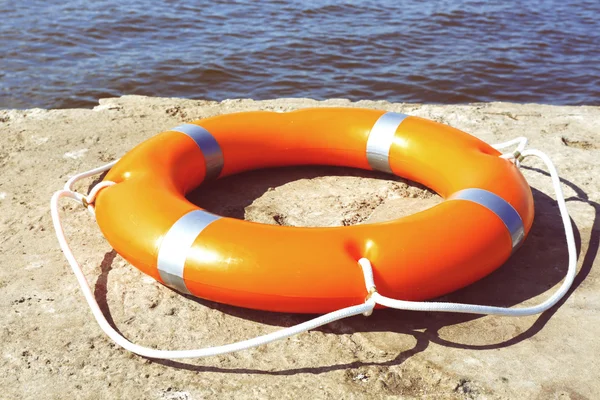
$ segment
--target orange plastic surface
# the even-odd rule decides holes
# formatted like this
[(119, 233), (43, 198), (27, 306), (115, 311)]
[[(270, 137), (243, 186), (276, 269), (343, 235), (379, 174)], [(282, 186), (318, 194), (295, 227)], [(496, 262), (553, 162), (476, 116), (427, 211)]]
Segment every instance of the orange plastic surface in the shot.
[[(512, 250), (511, 237), (502, 222), (492, 211), (470, 201), (446, 201), (430, 209), (390, 222), (330, 228), (302, 228), (265, 225), (224, 217), (209, 225), (197, 238), (188, 256), (184, 276), (186, 286), (195, 296), (232, 305), (273, 311), (321, 313), (363, 302), (366, 294), (358, 258), (367, 257), (373, 264), (377, 288), (383, 295), (406, 300), (424, 300), (449, 293), (484, 277), (507, 260)], [(142, 271), (160, 281), (157, 265), (157, 253), (164, 235), (179, 218), (198, 207), (186, 200), (185, 194), (203, 182), (205, 170), (203, 154), (193, 140), (181, 132), (166, 131), (144, 142), (128, 153), (105, 177), (119, 184), (101, 190), (96, 201), (97, 221), (104, 235), (117, 252)], [(366, 144), (371, 128), (384, 111), (349, 108), (318, 108), (285, 113), (253, 112), (224, 115), (193, 122), (205, 128), (217, 139), (223, 153), (225, 163), (220, 177), (258, 168), (310, 164), (333, 165), (370, 169), (366, 154)], [(534, 217), (533, 199), (527, 182), (512, 162), (498, 157), (499, 153), (485, 143), (457, 129), (417, 117), (408, 117), (398, 128), (390, 154), (390, 164), (395, 174), (426, 185), (445, 198), (462, 189), (481, 188), (501, 196), (515, 208), (522, 218), (526, 235), (530, 230)]]

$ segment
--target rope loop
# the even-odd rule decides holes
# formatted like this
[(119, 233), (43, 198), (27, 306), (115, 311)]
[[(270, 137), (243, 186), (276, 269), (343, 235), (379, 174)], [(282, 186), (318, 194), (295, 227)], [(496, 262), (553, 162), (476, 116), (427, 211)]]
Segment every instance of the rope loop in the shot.
[(501, 154), (500, 157), (510, 160), (518, 167), (519, 167), (524, 158), (522, 154), (529, 140), (525, 137), (518, 137), (509, 141), (493, 145), (491, 146), (497, 150), (500, 150), (517, 145), (517, 147), (514, 151), (506, 153)]
[(522, 137), (492, 146), (498, 150), (518, 144), (517, 149), (511, 153), (503, 153), (500, 157), (512, 160), (518, 167), (523, 159), (531, 156), (540, 158), (546, 165), (551, 176), (565, 232), (569, 256), (568, 269), (565, 279), (559, 288), (550, 298), (535, 306), (520, 308), (511, 308), (455, 303), (407, 301), (389, 298), (379, 293), (375, 285), (372, 264), (367, 258), (361, 258), (358, 263), (363, 272), (366, 294), (364, 303), (334, 311), (297, 325), (251, 339), (220, 346), (186, 350), (159, 350), (132, 343), (113, 328), (108, 322), (99, 306), (78, 262), (68, 244), (60, 219), (58, 203), (61, 198), (70, 198), (84, 205), (92, 215), (95, 215), (94, 203), (99, 191), (116, 183), (104, 180), (94, 186), (88, 195), (84, 196), (72, 189), (73, 184), (84, 178), (109, 170), (118, 160), (98, 168), (74, 176), (68, 180), (63, 189), (53, 194), (51, 201), (51, 211), (53, 223), (60, 246), (79, 283), (86, 301), (100, 327), (115, 343), (129, 351), (149, 358), (164, 359), (196, 358), (230, 353), (259, 346), (289, 337), (344, 318), (361, 314), (365, 316), (370, 316), (377, 304), (387, 307), (404, 310), (423, 311), (457, 312), (479, 314), (490, 314), (512, 316), (530, 315), (542, 312), (553, 306), (567, 293), (573, 282), (576, 274), (577, 256), (572, 226), (562, 191), (558, 173), (550, 158), (539, 150), (524, 150), (528, 139)]
[(102, 181), (95, 185), (90, 191), (88, 195), (82, 198), (82, 203), (85, 208), (95, 217), (95, 201), (98, 194), (102, 189), (115, 185), (116, 183), (112, 181)]

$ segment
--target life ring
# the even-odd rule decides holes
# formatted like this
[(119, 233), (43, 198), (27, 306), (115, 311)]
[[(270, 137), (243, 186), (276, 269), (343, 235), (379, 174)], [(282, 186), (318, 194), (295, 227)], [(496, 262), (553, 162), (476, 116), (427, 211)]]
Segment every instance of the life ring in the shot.
[[(422, 300), (444, 295), (476, 281), (501, 266), (522, 243), (533, 223), (534, 209), (531, 189), (517, 167), (485, 142), (454, 128), (418, 117), (378, 110), (349, 108), (320, 108), (281, 113), (260, 111), (222, 115), (181, 125), (152, 137), (129, 152), (110, 170), (104, 179), (117, 183), (98, 192), (95, 208), (98, 225), (113, 248), (129, 262), (158, 281), (179, 291), (202, 298), (241, 307), (284, 312), (323, 313), (363, 302), (365, 297), (364, 278), (356, 263), (363, 256), (371, 261), (379, 294), (406, 300)], [(393, 221), (344, 227), (306, 228), (273, 226), (218, 216), (204, 210), (186, 200), (184, 195), (205, 181), (259, 168), (314, 164), (342, 166), (386, 171), (420, 183), (434, 190), (447, 200), (430, 209)]]

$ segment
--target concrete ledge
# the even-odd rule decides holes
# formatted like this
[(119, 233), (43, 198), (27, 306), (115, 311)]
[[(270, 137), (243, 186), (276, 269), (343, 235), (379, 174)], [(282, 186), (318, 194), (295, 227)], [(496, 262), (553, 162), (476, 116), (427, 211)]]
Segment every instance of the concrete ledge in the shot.
[[(597, 376), (600, 347), (600, 285), (597, 256), (600, 239), (600, 107), (497, 103), (462, 105), (395, 104), (379, 101), (283, 99), (265, 101), (231, 100), (220, 102), (128, 96), (101, 100), (95, 109), (51, 110), (0, 110), (0, 343), (0, 381), (6, 398), (89, 398), (151, 398), (174, 399), (221, 398), (529, 398), (596, 398), (600, 392)], [(530, 138), (530, 146), (550, 154), (562, 176), (569, 209), (576, 228), (581, 264), (574, 291), (558, 307), (538, 316), (518, 318), (413, 313), (381, 310), (370, 317), (342, 321), (293, 339), (233, 355), (186, 362), (157, 362), (126, 353), (103, 336), (86, 305), (55, 239), (49, 212), (49, 198), (71, 174), (98, 166), (122, 155), (144, 139), (182, 122), (236, 111), (260, 109), (286, 111), (299, 108), (332, 106), (379, 108), (421, 116), (451, 125), (493, 143), (523, 135)], [(83, 208), (64, 202), (66, 231), (102, 306), (117, 328), (130, 340), (159, 348), (182, 349), (240, 340), (303, 321), (304, 316), (263, 313), (183, 297), (137, 272), (110, 248)], [(437, 203), (437, 196), (419, 186), (381, 174), (337, 168), (303, 167), (253, 172), (229, 178), (196, 191), (190, 198), (212, 211), (259, 222), (286, 225), (342, 225), (394, 218)], [(566, 272), (567, 255), (558, 211), (554, 203), (550, 180), (537, 162), (527, 161), (523, 171), (535, 192), (536, 218), (530, 237), (509, 262), (487, 278), (443, 300), (500, 305), (534, 304), (545, 298)], [(86, 191), (91, 179), (79, 188)]]

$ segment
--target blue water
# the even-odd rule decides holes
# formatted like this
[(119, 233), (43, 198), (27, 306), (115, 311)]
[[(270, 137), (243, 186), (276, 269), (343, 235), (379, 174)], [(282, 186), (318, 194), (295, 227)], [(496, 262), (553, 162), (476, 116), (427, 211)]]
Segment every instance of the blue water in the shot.
[(8, 2), (0, 0), (0, 108), (58, 108), (95, 106), (99, 98), (131, 94), (184, 97), (199, 99), (302, 97), (316, 98), (383, 99), (391, 101), (454, 103), (489, 101), (535, 102), (554, 104), (600, 104), (600, 1), (553, 0), (518, 2), (492, 2), (459, 0), (418, 2), (393, 0), (375, 1), (236, 1), (184, 2), (170, 1), (39, 1)]

